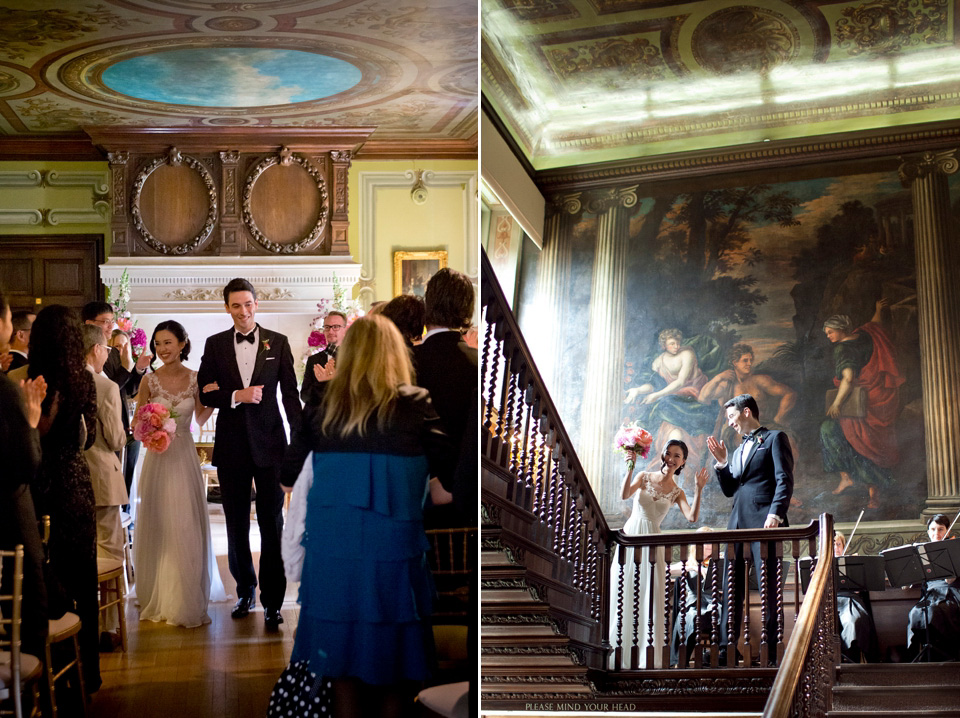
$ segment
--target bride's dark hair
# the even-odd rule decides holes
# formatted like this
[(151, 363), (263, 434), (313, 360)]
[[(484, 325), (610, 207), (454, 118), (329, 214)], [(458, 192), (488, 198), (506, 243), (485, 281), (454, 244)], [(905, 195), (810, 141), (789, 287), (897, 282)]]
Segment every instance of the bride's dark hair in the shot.
[(184, 341), (185, 345), (181, 351), (179, 357), (180, 361), (186, 361), (189, 355), (191, 344), (187, 333), (185, 329), (181, 324), (174, 320), (166, 320), (156, 325), (147, 349), (155, 354), (150, 364), (152, 368), (157, 359), (154, 348), (157, 333), (161, 331), (167, 331), (173, 334), (179, 343)]
[[(671, 439), (666, 444), (662, 450), (661, 455), (661, 472), (666, 465), (666, 453), (671, 446), (678, 446), (682, 452), (684, 461), (686, 461), (688, 457), (688, 449), (685, 443), (678, 439)], [(674, 476), (679, 476), (684, 466), (679, 466), (675, 472)]]

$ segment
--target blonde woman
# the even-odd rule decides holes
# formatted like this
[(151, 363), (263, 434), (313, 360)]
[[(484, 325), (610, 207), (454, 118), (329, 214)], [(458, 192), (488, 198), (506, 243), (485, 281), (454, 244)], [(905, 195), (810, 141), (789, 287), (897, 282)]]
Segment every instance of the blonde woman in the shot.
[(296, 440), (313, 450), (313, 480), (307, 498), (302, 579), (299, 597), (301, 613), (291, 662), (307, 660), (313, 673), (333, 680), (334, 715), (343, 718), (365, 715), (401, 716), (419, 683), (429, 677), (432, 648), (428, 620), (431, 613), (431, 581), (424, 554), (428, 548), (422, 522), (422, 504), (430, 476), (445, 478), (454, 468), (455, 452), (442, 431), (426, 390), (413, 386), (413, 371), (403, 337), (391, 321), (377, 315), (360, 318), (351, 325), (338, 352), (336, 376), (322, 384), (318, 409), (307, 416)]

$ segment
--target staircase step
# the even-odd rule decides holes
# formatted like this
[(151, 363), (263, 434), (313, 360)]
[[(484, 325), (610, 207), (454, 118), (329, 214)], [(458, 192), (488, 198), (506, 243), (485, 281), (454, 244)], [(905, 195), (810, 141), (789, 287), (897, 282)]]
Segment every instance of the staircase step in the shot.
[[(488, 631), (487, 629), (498, 629), (497, 625), (482, 628), (483, 642), (483, 648), (501, 648), (513, 646), (526, 647), (519, 643), (516, 628), (511, 626), (510, 630), (500, 632), (493, 630)], [(552, 630), (548, 633), (538, 634), (535, 638), (535, 647), (547, 649), (569, 646), (569, 640), (566, 636), (556, 635)]]
[(484, 642), (491, 638), (501, 638), (505, 640), (512, 639), (512, 644), (521, 644), (533, 638), (547, 637), (551, 638), (556, 636), (553, 626), (549, 623), (533, 624), (499, 623), (481, 624), (481, 638)]
[(513, 683), (501, 682), (493, 683), (481, 682), (481, 697), (485, 694), (515, 694), (517, 698), (522, 698), (522, 694), (562, 694), (572, 697), (580, 696), (587, 697), (592, 697), (593, 691), (590, 685), (586, 683), (565, 683), (532, 681), (528, 683)]
[(958, 693), (958, 685), (929, 685), (917, 686), (903, 682), (897, 686), (835, 686), (833, 690), (833, 710), (847, 711), (854, 710), (858, 711), (881, 710), (900, 713), (910, 710), (920, 710), (924, 711), (939, 710), (956, 704)]
[(519, 654), (503, 653), (491, 654), (487, 653), (483, 654), (484, 673), (488, 673), (492, 669), (491, 675), (496, 674), (496, 668), (519, 667), (532, 667), (538, 669), (542, 667), (545, 671), (552, 671), (550, 675), (557, 675), (557, 669), (575, 668), (582, 669), (574, 661), (571, 655), (567, 653), (559, 653), (553, 654), (545, 653), (525, 653)]
[(949, 663), (885, 664), (872, 664), (842, 665), (837, 668), (837, 686), (843, 686), (917, 686), (929, 684), (951, 684), (960, 685), (960, 663), (953, 662)]

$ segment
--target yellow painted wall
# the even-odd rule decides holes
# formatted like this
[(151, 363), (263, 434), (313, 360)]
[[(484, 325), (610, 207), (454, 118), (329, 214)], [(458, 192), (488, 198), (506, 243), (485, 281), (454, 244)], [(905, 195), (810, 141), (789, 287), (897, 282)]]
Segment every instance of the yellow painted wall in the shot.
[[(50, 209), (92, 210), (94, 198), (90, 187), (42, 187), (0, 187), (0, 209), (37, 210)], [(61, 234), (103, 234), (108, 243), (110, 220), (108, 215), (102, 222), (94, 223), (49, 225), (45, 223), (37, 225), (0, 224), (0, 234), (56, 235)], [(84, 162), (62, 162), (0, 161), (0, 171), (78, 171), (87, 172), (92, 171), (110, 173), (107, 162), (88, 161)]]
[[(375, 218), (377, 245), (374, 249), (375, 272), (375, 300), (390, 300), (395, 294), (393, 284), (393, 256), (396, 251), (423, 251), (446, 250), (448, 254), (448, 266), (462, 272), (467, 272), (467, 263), (464, 254), (464, 214), (463, 191), (458, 187), (432, 187), (428, 185), (429, 195), (426, 204), (418, 205), (411, 200), (409, 187), (381, 188), (377, 190), (377, 213)], [(408, 170), (428, 170), (436, 172), (477, 173), (478, 163), (474, 161), (434, 160), (399, 160), (394, 161), (353, 161), (348, 179), (349, 202), (348, 212), (350, 224), (348, 238), (351, 254), (355, 261), (359, 261), (361, 194), (359, 176), (360, 172), (395, 173), (401, 175)]]

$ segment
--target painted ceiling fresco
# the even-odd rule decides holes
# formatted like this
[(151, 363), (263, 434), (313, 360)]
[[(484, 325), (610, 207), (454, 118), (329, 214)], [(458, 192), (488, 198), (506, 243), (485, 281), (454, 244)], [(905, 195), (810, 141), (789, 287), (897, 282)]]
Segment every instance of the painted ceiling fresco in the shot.
[(536, 170), (767, 141), (956, 119), (960, 112), (960, 49), (957, 45), (958, 0), (706, 0), (695, 2), (668, 0), (481, 0), (481, 83), (484, 96)]
[(477, 79), (477, 0), (253, 0), (245, 2), (217, 2), (201, 0), (0, 0), (0, 136), (74, 133), (89, 125), (168, 127), (241, 126), (279, 127), (376, 126), (373, 138), (380, 140), (436, 139), (476, 143)]

